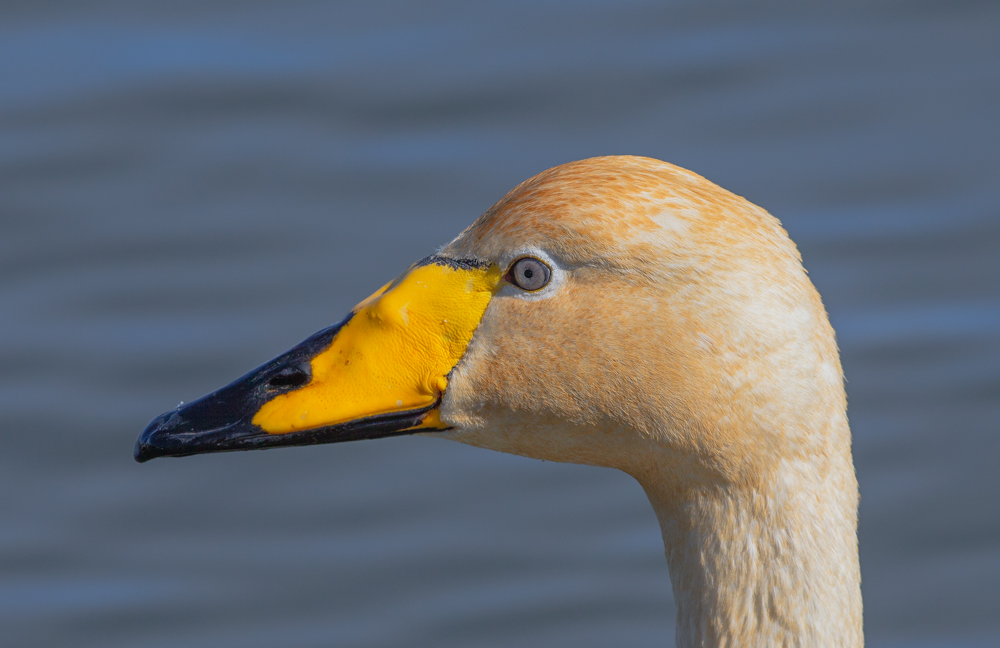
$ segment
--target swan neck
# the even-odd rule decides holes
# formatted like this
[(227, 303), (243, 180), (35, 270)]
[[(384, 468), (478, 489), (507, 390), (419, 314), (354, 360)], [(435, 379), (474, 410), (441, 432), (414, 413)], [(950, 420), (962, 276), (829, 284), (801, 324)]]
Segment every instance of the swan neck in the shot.
[(683, 489), (667, 480), (642, 480), (660, 522), (677, 609), (677, 646), (806, 646), (859, 647), (863, 645), (861, 596), (856, 533), (857, 484), (849, 455), (846, 462), (817, 472), (815, 464), (787, 462), (764, 484)]

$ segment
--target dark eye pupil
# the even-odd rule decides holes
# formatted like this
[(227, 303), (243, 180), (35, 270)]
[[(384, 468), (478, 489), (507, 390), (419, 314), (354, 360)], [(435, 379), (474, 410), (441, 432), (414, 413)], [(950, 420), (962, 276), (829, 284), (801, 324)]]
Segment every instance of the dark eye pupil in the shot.
[(534, 271), (529, 268), (524, 271), (524, 276), (529, 279), (533, 277), (533, 272)]

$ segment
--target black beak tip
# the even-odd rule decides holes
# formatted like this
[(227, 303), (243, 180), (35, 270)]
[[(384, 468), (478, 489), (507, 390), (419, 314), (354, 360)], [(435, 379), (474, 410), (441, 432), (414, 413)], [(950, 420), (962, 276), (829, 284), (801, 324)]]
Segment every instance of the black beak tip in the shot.
[(136, 462), (142, 463), (166, 454), (166, 449), (161, 442), (163, 434), (156, 434), (161, 431), (165, 423), (170, 420), (174, 413), (169, 411), (159, 416), (148, 425), (137, 440), (134, 449), (134, 458)]
[(143, 463), (156, 456), (148, 452), (148, 446), (144, 446), (141, 442), (141, 440), (137, 440), (133, 455), (136, 462)]
[(148, 444), (144, 443), (141, 438), (136, 441), (133, 455), (136, 462), (140, 463), (144, 463), (160, 455), (156, 452), (154, 448)]

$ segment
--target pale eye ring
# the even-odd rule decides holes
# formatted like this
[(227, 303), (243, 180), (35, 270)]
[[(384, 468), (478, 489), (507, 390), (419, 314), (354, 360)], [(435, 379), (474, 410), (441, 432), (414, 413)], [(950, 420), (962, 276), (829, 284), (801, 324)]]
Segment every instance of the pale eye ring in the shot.
[(505, 279), (519, 288), (526, 291), (536, 291), (548, 284), (551, 276), (551, 269), (543, 262), (533, 257), (523, 257), (513, 263), (507, 273)]

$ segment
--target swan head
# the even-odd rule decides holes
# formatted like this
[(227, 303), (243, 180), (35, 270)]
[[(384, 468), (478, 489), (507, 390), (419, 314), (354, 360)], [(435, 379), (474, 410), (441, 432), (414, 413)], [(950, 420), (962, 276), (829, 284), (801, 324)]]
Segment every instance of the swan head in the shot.
[(777, 220), (761, 209), (686, 170), (649, 158), (603, 157), (567, 164), (536, 175), (510, 192), (453, 241), (362, 302), (349, 317), (219, 391), (154, 419), (136, 444), (136, 458), (348, 440), (414, 433), (441, 436), (468, 444), (541, 459), (617, 467), (636, 476), (666, 467), (683, 480), (751, 480), (760, 477), (774, 461), (823, 451), (828, 439), (814, 433), (818, 417), (837, 417), (844, 405), (837, 349), (822, 304), (802, 268), (799, 255)]
[(856, 531), (857, 483), (854, 476), (842, 378), (833, 331), (796, 250), (776, 218), (691, 172), (649, 158), (605, 157), (570, 163), (544, 172), (513, 189), (452, 242), (361, 302), (345, 319), (216, 392), (157, 417), (136, 442), (135, 459), (417, 434), (439, 436), (476, 446), (548, 460), (614, 467), (633, 475), (645, 489), (659, 519), (678, 608), (678, 645), (863, 645)]

